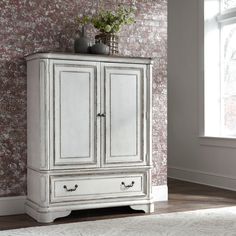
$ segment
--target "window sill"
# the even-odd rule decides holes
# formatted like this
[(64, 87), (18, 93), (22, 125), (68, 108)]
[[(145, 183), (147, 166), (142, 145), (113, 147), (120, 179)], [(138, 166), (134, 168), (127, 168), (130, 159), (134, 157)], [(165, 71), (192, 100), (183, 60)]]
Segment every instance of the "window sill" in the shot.
[(236, 148), (236, 137), (222, 137), (200, 136), (199, 139), (199, 144), (203, 146), (212, 146), (219, 147), (232, 148)]

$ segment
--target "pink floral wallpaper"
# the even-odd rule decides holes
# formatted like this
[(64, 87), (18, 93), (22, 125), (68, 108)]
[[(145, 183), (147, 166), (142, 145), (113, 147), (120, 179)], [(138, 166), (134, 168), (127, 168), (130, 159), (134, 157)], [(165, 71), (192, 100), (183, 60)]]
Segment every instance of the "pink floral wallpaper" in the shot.
[[(137, 21), (135, 25), (130, 26), (126, 26), (120, 34), (120, 54), (132, 56), (150, 57), (154, 57), (153, 81), (153, 185), (166, 185), (167, 168), (167, 67), (167, 0), (101, 0), (99, 1), (93, 0), (0, 0), (0, 7), (1, 11), (0, 20), (0, 197), (7, 196), (26, 195), (26, 152), (27, 148), (26, 137), (26, 64), (24, 56), (35, 52), (50, 51), (61, 51), (72, 52), (76, 29), (75, 16), (86, 14), (94, 14), (102, 4), (105, 8), (112, 8), (119, 4), (134, 4), (137, 8)], [(95, 30), (91, 27), (87, 29), (89, 37), (94, 38)]]

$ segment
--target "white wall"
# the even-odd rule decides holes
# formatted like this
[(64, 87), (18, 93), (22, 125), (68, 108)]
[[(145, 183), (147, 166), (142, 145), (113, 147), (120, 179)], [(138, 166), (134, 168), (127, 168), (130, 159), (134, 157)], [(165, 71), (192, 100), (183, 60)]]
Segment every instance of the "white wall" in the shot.
[[(203, 98), (202, 74), (200, 68), (203, 62), (201, 49), (204, 45), (199, 41), (202, 36), (200, 28), (202, 11), (200, 11), (199, 4), (201, 0), (169, 0), (168, 3), (168, 176), (176, 178), (221, 187), (223, 188), (236, 190), (236, 141), (234, 140), (210, 139), (199, 138), (201, 131), (203, 108), (202, 102)], [(224, 147), (225, 143), (229, 147)]]

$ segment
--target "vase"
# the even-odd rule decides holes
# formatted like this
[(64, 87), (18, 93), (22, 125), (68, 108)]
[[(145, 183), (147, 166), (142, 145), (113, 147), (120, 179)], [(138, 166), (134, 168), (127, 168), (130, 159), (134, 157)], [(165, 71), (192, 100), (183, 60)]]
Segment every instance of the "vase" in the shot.
[(98, 42), (94, 44), (90, 49), (90, 53), (95, 54), (102, 54), (106, 55), (109, 54), (109, 47), (105, 44), (101, 42)]
[(75, 39), (74, 44), (74, 49), (75, 53), (89, 53), (90, 43), (91, 45), (90, 39), (85, 36), (85, 31), (84, 26), (83, 26), (81, 31), (79, 31), (79, 35), (80, 37)]
[(109, 55), (113, 55), (118, 54), (119, 50), (118, 52), (118, 42), (119, 38), (116, 34), (112, 33), (101, 33), (95, 36), (95, 42), (97, 43), (101, 42), (105, 44), (109, 47)]

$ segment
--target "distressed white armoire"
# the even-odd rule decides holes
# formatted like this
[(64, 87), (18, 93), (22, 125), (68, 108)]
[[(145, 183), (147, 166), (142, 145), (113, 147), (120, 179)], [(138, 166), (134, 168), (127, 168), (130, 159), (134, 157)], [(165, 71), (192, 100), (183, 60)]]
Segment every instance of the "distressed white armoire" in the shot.
[(28, 192), (26, 206), (26, 212), (40, 222), (51, 222), (56, 218), (66, 216), (73, 210), (119, 206), (130, 206), (134, 209), (141, 209), (147, 212), (153, 212), (153, 202), (151, 190), (152, 142), (151, 108), (152, 104), (152, 60), (147, 58), (136, 58), (56, 53), (39, 53), (27, 56), (27, 119), (28, 165), (27, 182)]

